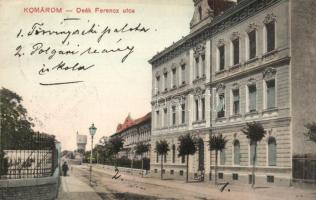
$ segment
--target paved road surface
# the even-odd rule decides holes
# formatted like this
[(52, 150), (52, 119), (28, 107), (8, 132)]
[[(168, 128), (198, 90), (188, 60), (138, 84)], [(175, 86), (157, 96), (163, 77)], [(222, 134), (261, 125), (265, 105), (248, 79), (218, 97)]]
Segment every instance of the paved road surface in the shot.
[[(78, 200), (85, 199), (92, 200), (107, 199), (139, 200), (156, 200), (160, 199), (173, 200), (177, 199), (190, 200), (219, 200), (223, 199), (246, 200), (277, 200), (281, 199), (298, 200), (316, 200), (316, 191), (310, 190), (305, 190), (289, 187), (276, 187), (272, 188), (266, 187), (259, 187), (254, 191), (247, 185), (228, 185), (226, 189), (221, 193), (219, 189), (220, 186), (216, 186), (208, 182), (198, 183), (184, 183), (184, 181), (166, 180), (162, 180), (150, 178), (143, 178), (134, 176), (127, 174), (121, 174), (120, 179), (112, 179), (112, 177), (115, 173), (114, 170), (107, 170), (96, 167), (93, 168), (92, 189), (89, 185), (89, 171), (87, 166), (72, 166), (71, 175), (70, 177), (63, 177), (63, 191), (61, 193), (61, 197), (70, 196), (63, 199), (73, 199)], [(78, 184), (74, 186), (69, 186), (68, 191), (74, 191), (71, 196), (64, 185), (70, 185), (74, 182), (78, 182)]]

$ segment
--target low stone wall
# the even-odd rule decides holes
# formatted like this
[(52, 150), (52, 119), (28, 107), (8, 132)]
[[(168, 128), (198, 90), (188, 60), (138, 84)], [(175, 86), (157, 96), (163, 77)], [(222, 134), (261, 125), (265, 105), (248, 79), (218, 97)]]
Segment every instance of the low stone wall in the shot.
[(57, 167), (53, 176), (49, 177), (41, 178), (19, 179), (14, 179), (0, 180), (0, 199), (3, 200), (40, 200), (52, 200), (57, 198), (59, 185), (60, 181), (59, 170)]

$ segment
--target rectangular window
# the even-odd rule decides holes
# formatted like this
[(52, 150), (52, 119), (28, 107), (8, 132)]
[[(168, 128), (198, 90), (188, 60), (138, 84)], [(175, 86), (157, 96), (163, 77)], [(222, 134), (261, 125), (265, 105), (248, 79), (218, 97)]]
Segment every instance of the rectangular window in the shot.
[(180, 170), (179, 173), (180, 176), (183, 176), (183, 170)]
[(257, 97), (256, 91), (257, 93), (256, 89), (257, 90), (255, 85), (250, 85), (249, 87), (248, 85), (249, 97), (249, 112), (253, 112), (256, 111), (256, 97), (257, 99), (256, 95)]
[(159, 163), (159, 155), (157, 151), (156, 154), (156, 163)]
[(238, 180), (238, 174), (234, 173), (232, 175), (232, 179), (234, 180)]
[(167, 83), (168, 79), (168, 73), (164, 73), (164, 90), (167, 91), (167, 86), (168, 88), (167, 84), (168, 86), (168, 81)]
[(252, 184), (253, 178), (252, 180), (252, 175), (248, 175), (248, 183), (251, 184)]
[(164, 109), (164, 127), (168, 127), (168, 114), (167, 109)]
[(267, 41), (267, 52), (269, 52), (275, 50), (275, 22), (273, 21), (267, 24), (266, 25)]
[(202, 113), (202, 120), (205, 120), (205, 99), (203, 98), (201, 99)]
[(239, 64), (239, 38), (238, 37), (237, 39), (233, 40), (232, 44), (233, 42), (233, 65), (235, 65)]
[(170, 170), (170, 174), (173, 175), (174, 174), (174, 170)]
[(218, 173), (218, 177), (219, 179), (223, 179), (223, 175), (224, 177), (223, 173)]
[(195, 58), (195, 72), (196, 78), (199, 78), (199, 58), (197, 58), (199, 57)]
[(160, 120), (159, 111), (156, 111), (156, 128), (159, 128), (160, 124)]
[(233, 90), (233, 115), (235, 115), (239, 114), (240, 106), (240, 99), (239, 90), (237, 89), (238, 90)]
[(158, 173), (158, 169), (154, 169), (154, 173)]
[(168, 162), (167, 161), (167, 155), (166, 154), (162, 157), (164, 157), (164, 163)]
[(248, 33), (249, 43), (249, 59), (252, 59), (256, 57), (256, 30), (254, 30)]
[(199, 104), (198, 100), (195, 100), (195, 111), (196, 115), (195, 118), (197, 122), (199, 119)]
[(165, 174), (165, 169), (162, 169), (162, 174)]
[(267, 176), (267, 182), (270, 183), (274, 183), (274, 176)]
[(172, 79), (173, 83), (172, 82), (173, 86), (171, 87), (175, 88), (177, 84), (176, 85), (177, 81), (177, 75), (176, 71), (177, 71), (176, 68), (172, 69), (172, 77), (173, 81)]
[(157, 76), (156, 79), (156, 94), (159, 94), (160, 92), (160, 76)]
[(224, 70), (225, 64), (225, 49), (224, 45), (219, 47), (218, 46), (219, 56), (219, 68), (220, 72), (222, 70)]
[(222, 94), (219, 94), (218, 100), (217, 111), (217, 117), (220, 118), (225, 117), (225, 97), (224, 93), (220, 93)]
[(276, 107), (275, 102), (275, 80), (271, 80), (266, 82), (267, 90), (267, 95), (266, 93), (267, 99), (266, 98), (267, 103), (267, 109), (271, 109)]
[(176, 108), (174, 105), (172, 108), (172, 124), (175, 125), (176, 123)]
[(181, 163), (185, 163), (185, 156), (182, 156), (181, 159)]
[(186, 113), (185, 108), (185, 104), (182, 104), (181, 107), (181, 121), (183, 125), (185, 122), (185, 111)]
[(202, 64), (202, 76), (204, 77), (206, 73), (205, 59), (205, 55), (203, 55), (201, 56)]
[(181, 74), (182, 84), (185, 84), (186, 83), (186, 79), (185, 68), (186, 67), (184, 63), (181, 67)]

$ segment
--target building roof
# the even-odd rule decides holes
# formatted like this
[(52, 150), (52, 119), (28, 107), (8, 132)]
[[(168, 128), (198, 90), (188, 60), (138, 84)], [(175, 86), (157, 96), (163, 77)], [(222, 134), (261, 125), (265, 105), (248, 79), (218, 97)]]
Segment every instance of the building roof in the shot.
[(151, 118), (151, 112), (148, 113), (144, 116), (141, 117), (134, 120), (131, 117), (129, 113), (128, 116), (127, 116), (122, 124), (120, 123), (117, 125), (116, 132), (117, 133), (121, 132), (129, 128), (139, 124)]

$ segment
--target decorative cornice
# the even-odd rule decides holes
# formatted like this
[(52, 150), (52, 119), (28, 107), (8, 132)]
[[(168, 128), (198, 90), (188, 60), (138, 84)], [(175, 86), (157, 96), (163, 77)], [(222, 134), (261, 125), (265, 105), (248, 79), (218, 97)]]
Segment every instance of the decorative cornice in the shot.
[(250, 85), (256, 85), (256, 79), (252, 77), (248, 79), (247, 83), (248, 87)]
[(250, 23), (247, 28), (246, 32), (249, 33), (255, 30), (258, 30), (259, 26), (255, 23)]
[(276, 16), (272, 13), (268, 14), (267, 14), (263, 22), (265, 24), (267, 24), (271, 22), (276, 21)]
[(269, 80), (274, 79), (277, 71), (275, 68), (270, 67), (266, 69), (265, 69), (262, 74), (263, 74), (263, 79), (265, 80)]
[(216, 91), (219, 93), (221, 93), (225, 91), (225, 87), (227, 87), (222, 83), (220, 83), (216, 85)]
[(233, 41), (233, 40), (241, 38), (240, 37), (240, 33), (238, 32), (233, 32), (230, 39)]
[(201, 43), (225, 30), (234, 26), (264, 10), (283, 0), (260, 0), (262, 1), (254, 0), (249, 0), (239, 4), (226, 11), (221, 15), (215, 17), (211, 23), (207, 24), (196, 31), (191, 33), (167, 48), (161, 52), (152, 57), (149, 61), (153, 66), (153, 67), (158, 66), (186, 51), (187, 51), (198, 44)]

